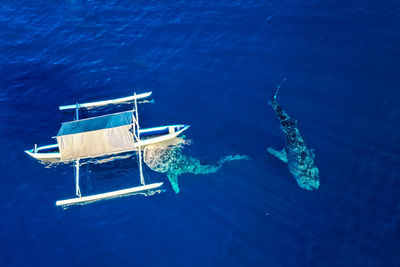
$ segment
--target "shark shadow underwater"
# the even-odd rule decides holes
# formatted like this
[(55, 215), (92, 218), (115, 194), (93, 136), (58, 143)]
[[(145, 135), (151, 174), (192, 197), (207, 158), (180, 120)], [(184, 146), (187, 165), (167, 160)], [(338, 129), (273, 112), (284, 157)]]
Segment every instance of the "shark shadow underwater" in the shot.
[(249, 156), (235, 155), (231, 155), (223, 157), (214, 164), (205, 164), (200, 160), (190, 156), (183, 154), (183, 146), (189, 143), (181, 138), (172, 139), (174, 140), (153, 145), (146, 146), (143, 155), (144, 162), (154, 171), (166, 174), (175, 193), (179, 193), (178, 176), (187, 173), (198, 175), (196, 174), (208, 174), (217, 172), (226, 162), (236, 160), (249, 160)]
[(272, 148), (268, 147), (267, 151), (287, 164), (290, 172), (294, 177), (301, 188), (307, 190), (317, 190), (320, 184), (319, 179), (319, 171), (315, 164), (315, 157), (313, 149), (308, 149), (297, 127), (297, 122), (290, 117), (277, 102), (276, 98), (281, 84), (279, 84), (272, 98), (269, 103), (275, 112), (279, 120), (281, 127), (286, 139), (286, 147), (280, 151), (278, 151)]

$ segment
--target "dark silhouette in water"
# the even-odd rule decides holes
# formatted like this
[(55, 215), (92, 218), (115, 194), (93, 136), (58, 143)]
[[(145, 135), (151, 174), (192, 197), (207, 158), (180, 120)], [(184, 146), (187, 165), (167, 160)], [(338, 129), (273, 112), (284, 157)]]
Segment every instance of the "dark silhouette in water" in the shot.
[(268, 152), (277, 157), (287, 164), (289, 169), (301, 188), (308, 190), (313, 190), (319, 188), (319, 171), (314, 162), (315, 157), (312, 149), (308, 149), (297, 127), (296, 121), (290, 118), (290, 117), (276, 101), (277, 95), (281, 84), (279, 84), (272, 98), (269, 102), (276, 114), (281, 124), (281, 128), (285, 134), (287, 146), (281, 151), (277, 151), (269, 147), (267, 148)]
[(183, 145), (187, 143), (182, 138), (177, 138), (173, 140), (153, 145), (146, 146), (144, 153), (144, 162), (153, 170), (161, 173), (165, 173), (167, 176), (175, 193), (179, 193), (178, 176), (185, 173), (198, 174), (208, 174), (217, 172), (223, 165), (227, 161), (249, 159), (247, 156), (236, 155), (230, 156), (226, 156), (222, 158), (214, 164), (207, 164), (195, 158), (183, 154), (182, 151)]

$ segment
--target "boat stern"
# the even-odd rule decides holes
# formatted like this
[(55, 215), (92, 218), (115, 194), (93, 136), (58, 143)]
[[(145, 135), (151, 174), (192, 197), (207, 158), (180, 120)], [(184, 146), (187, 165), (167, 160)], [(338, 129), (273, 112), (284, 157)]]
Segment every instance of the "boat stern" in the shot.
[(32, 150), (25, 150), (24, 152), (30, 156), (34, 158), (35, 158), (34, 153), (35, 155), (34, 150), (35, 149), (30, 149)]

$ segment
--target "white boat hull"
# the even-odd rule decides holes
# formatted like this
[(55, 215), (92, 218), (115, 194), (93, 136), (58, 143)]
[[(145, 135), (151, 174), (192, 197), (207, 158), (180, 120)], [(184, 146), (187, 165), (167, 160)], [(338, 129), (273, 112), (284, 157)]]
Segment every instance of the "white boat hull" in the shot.
[[(52, 153), (46, 152), (39, 152), (48, 149), (57, 149), (59, 144), (54, 144), (52, 145), (43, 146), (37, 148), (35, 153), (35, 149), (29, 150), (24, 150), (28, 155), (38, 160), (45, 161), (61, 161), (61, 157), (59, 152)], [(158, 136), (140, 140), (135, 142), (135, 146), (138, 147), (144, 148), (145, 146), (169, 140), (176, 137), (189, 128), (189, 126), (184, 126), (181, 130)], [(183, 125), (168, 125), (170, 126), (165, 126), (143, 129), (141, 129), (139, 133), (144, 134), (151, 131), (155, 131), (168, 128), (170, 129), (176, 127), (180, 127)], [(122, 151), (121, 153), (130, 152), (128, 151)]]

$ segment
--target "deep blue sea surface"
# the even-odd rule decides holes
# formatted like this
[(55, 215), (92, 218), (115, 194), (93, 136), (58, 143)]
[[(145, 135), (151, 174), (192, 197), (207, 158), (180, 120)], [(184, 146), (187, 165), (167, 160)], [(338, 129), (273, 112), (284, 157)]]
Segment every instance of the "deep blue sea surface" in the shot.
[[(400, 266), (400, 1), (297, 1), (20, 1), (1, 1), (0, 9), (0, 266)], [(73, 119), (73, 112), (58, 112), (58, 105), (115, 98), (130, 95), (134, 92), (152, 91), (156, 103), (140, 105), (142, 126), (147, 127), (178, 123), (192, 125), (185, 135), (192, 142), (183, 150), (186, 154), (210, 165), (227, 155), (248, 155), (252, 160), (227, 162), (217, 173), (204, 175), (184, 174), (179, 177), (180, 194), (174, 193), (165, 175), (145, 168), (145, 179), (164, 182), (163, 193), (152, 196), (132, 196), (63, 209), (55, 206), (55, 200), (74, 197), (74, 175), (71, 165), (46, 166), (27, 156), (23, 150), (53, 143), (61, 122)], [(317, 191), (305, 191), (298, 186), (285, 164), (266, 152), (267, 147), (282, 148), (286, 144), (277, 119), (268, 102), (276, 85), (285, 78), (278, 100), (296, 121), (307, 145), (315, 150), (321, 185)], [(81, 187), (84, 195), (138, 185), (139, 177), (136, 161), (132, 158), (104, 164), (82, 166)]]

